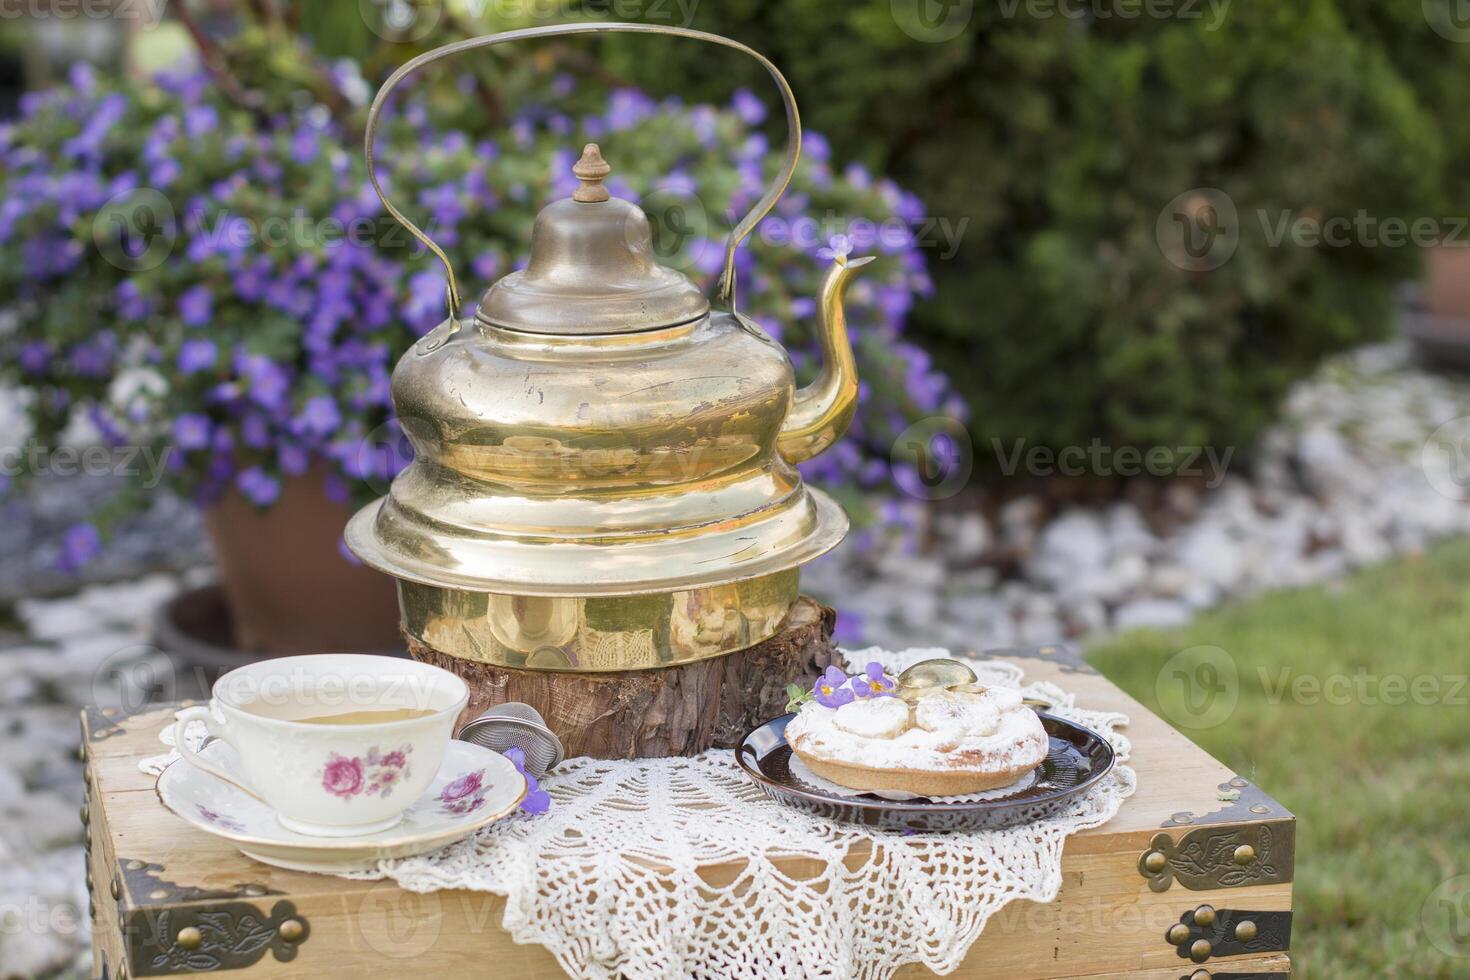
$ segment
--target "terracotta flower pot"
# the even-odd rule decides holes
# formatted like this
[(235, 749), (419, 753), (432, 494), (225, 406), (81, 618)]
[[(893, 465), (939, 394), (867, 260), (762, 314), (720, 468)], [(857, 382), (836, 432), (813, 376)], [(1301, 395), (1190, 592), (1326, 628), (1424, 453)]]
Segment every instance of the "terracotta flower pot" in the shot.
[(1420, 358), (1430, 365), (1464, 371), (1470, 369), (1470, 247), (1440, 245), (1426, 251), (1425, 279), (1417, 299), (1401, 316), (1402, 332), (1414, 344)]
[(338, 547), (351, 507), (330, 501), (323, 490), (323, 473), (315, 471), (285, 482), (278, 502), (262, 513), (235, 493), (208, 509), (204, 515), (222, 585), (230, 607), (235, 646), (244, 651), (269, 655), (333, 652), (383, 652), (402, 649), (395, 583), (390, 577), (348, 561)]
[(1470, 247), (1442, 245), (1426, 250), (1426, 276), (1422, 296), (1422, 305), (1431, 314), (1470, 320)]

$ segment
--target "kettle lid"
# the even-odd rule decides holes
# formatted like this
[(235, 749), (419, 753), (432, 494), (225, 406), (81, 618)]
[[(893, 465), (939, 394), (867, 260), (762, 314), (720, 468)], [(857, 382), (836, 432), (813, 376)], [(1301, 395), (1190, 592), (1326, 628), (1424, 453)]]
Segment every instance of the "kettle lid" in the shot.
[(505, 276), (490, 287), (479, 304), (477, 318), (487, 324), (526, 332), (563, 335), (617, 334), (666, 328), (701, 318), (709, 312), (709, 302), (693, 280), (657, 263), (648, 218), (636, 204), (612, 197), (602, 183), (611, 170), (594, 142), (587, 144), (572, 173), (582, 182), (571, 198), (559, 200), (542, 209), (535, 220), (530, 261), (525, 268)]

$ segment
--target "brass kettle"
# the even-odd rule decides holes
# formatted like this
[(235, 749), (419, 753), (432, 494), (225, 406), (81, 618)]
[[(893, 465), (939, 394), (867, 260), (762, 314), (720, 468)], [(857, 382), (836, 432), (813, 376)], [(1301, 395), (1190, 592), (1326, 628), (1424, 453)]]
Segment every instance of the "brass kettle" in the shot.
[[(714, 656), (756, 643), (778, 631), (798, 596), (798, 567), (836, 546), (848, 528), (847, 516), (827, 495), (805, 486), (794, 465), (825, 450), (845, 431), (855, 410), (858, 382), (842, 309), (843, 293), (864, 259), (837, 258), (824, 281), (819, 302), (824, 366), (813, 384), (797, 390), (790, 358), (757, 324), (736, 311), (735, 249), (783, 194), (799, 157), (800, 124), (791, 90), (773, 63), (736, 41), (688, 29), (612, 23), (533, 28), (462, 41), (413, 58), (386, 82), (369, 111), (366, 151), (370, 176), (388, 210), (443, 261), (448, 272), (448, 318), (405, 353), (392, 375), (392, 400), (416, 456), (384, 497), (353, 516), (346, 542), (366, 563), (398, 578), (404, 630), (411, 640), (452, 656), (516, 667), (586, 671), (659, 667)], [(610, 170), (595, 144), (588, 144), (573, 171), (581, 184), (571, 197), (547, 205), (536, 218), (529, 263), (489, 287), (473, 318), (461, 317), (458, 284), (444, 252), (384, 196), (373, 165), (372, 144), (380, 109), (398, 81), (423, 65), (459, 53), (519, 39), (612, 31), (669, 34), (718, 43), (750, 54), (764, 65), (781, 90), (790, 134), (783, 172), (729, 238), (720, 293), (727, 310), (713, 310), (693, 281), (656, 261), (647, 217), (636, 205), (610, 196), (603, 183)]]

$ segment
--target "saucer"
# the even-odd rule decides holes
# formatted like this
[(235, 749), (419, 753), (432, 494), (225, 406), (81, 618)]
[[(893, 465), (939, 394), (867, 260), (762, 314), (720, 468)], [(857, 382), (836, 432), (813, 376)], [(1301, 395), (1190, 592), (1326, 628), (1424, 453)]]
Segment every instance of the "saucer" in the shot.
[[(306, 835), (284, 828), (277, 819), (273, 808), (239, 788), (179, 760), (169, 766), (158, 778), (156, 790), (161, 802), (175, 814), (198, 829), (229, 842), (247, 856), (264, 863), (291, 870), (330, 873), (371, 869), (380, 859), (405, 857), (430, 851), (462, 839), (514, 811), (528, 790), (526, 780), (510, 761), (498, 753), (467, 742), (451, 740), (440, 768), (425, 794), (404, 812), (402, 821), (387, 830), (350, 837), (329, 838)], [(228, 744), (215, 739), (201, 750), (202, 757), (227, 771), (239, 772), (239, 760)]]
[(897, 830), (930, 831), (996, 829), (1044, 820), (1067, 806), (1069, 799), (1087, 791), (1111, 771), (1115, 763), (1115, 751), (1101, 735), (1073, 722), (1044, 712), (1038, 712), (1049, 739), (1048, 755), (1030, 778), (992, 792), (956, 797), (889, 799), (840, 787), (813, 775), (792, 751), (784, 736), (787, 723), (796, 716), (787, 713), (748, 732), (736, 750), (736, 761), (769, 798), (827, 818)]

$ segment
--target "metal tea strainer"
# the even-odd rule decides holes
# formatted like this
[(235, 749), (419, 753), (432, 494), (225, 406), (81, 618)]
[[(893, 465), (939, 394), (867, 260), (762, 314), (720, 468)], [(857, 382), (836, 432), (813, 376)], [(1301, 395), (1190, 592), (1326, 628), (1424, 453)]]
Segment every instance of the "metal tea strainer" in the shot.
[(541, 714), (529, 704), (518, 702), (507, 702), (491, 708), (462, 726), (457, 734), (457, 738), (501, 753), (514, 745), (523, 751), (527, 769), (539, 778), (565, 758), (565, 750), (559, 738), (547, 727)]

